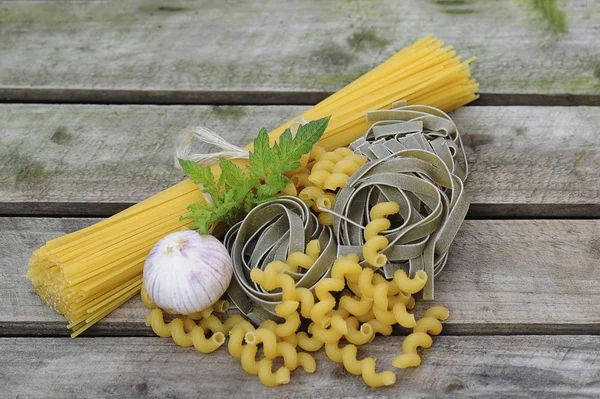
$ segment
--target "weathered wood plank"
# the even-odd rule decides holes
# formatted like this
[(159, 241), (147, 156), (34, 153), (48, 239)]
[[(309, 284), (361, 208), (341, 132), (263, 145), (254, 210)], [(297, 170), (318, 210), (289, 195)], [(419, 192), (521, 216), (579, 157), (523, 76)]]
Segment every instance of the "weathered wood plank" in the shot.
[(299, 369), (293, 373), (289, 385), (276, 388), (264, 388), (256, 377), (245, 373), (238, 362), (222, 348), (213, 354), (203, 355), (194, 350), (177, 347), (171, 340), (156, 338), (95, 338), (76, 340), (61, 338), (0, 338), (0, 376), (6, 397), (70, 398), (75, 397), (205, 397), (210, 391), (210, 397), (261, 397), (351, 397), (400, 396), (408, 398), (466, 396), (542, 398), (570, 396), (594, 398), (600, 396), (600, 336), (571, 336), (453, 337), (443, 336), (435, 338), (433, 347), (422, 354), (423, 364), (418, 369), (396, 370), (391, 365), (391, 361), (401, 350), (401, 339), (394, 337), (385, 338), (379, 337), (359, 350), (359, 356), (375, 356), (378, 360), (378, 370), (395, 370), (398, 381), (392, 387), (376, 389), (365, 387), (361, 377), (350, 375), (339, 365), (328, 360), (322, 350), (316, 353), (317, 371), (312, 376)]
[[(473, 69), (484, 93), (567, 94), (599, 95), (600, 85), (597, 55), (600, 50), (598, 40), (600, 2), (585, 0), (559, 1), (557, 9), (549, 13), (529, 2), (515, 0), (499, 2), (369, 0), (354, 2), (307, 0), (284, 5), (278, 0), (222, 2), (181, 0), (166, 2), (124, 0), (108, 8), (101, 2), (49, 4), (4, 3), (0, 9), (0, 71), (0, 98), (11, 101), (100, 101), (108, 95), (109, 101), (202, 102), (224, 101), (220, 91), (233, 93), (229, 101), (252, 103), (259, 92), (308, 92), (311, 96), (336, 90), (428, 32), (439, 35), (465, 56), (477, 56), (478, 60)], [(302, 100), (298, 94), (282, 101)], [(108, 90), (106, 95), (95, 93)]]
[[(473, 220), (465, 222), (451, 250), (449, 262), (436, 284), (436, 301), (449, 307), (453, 313), (445, 331), (451, 334), (502, 334), (597, 333), (600, 322), (600, 270), (598, 263), (600, 244), (597, 233), (600, 229), (600, 220), (575, 221), (543, 220), (499, 221)], [(26, 335), (67, 334), (62, 318), (43, 305), (24, 276), (27, 269), (27, 260), (33, 250), (49, 239), (92, 223), (89, 219), (0, 218), (0, 331), (0, 335)], [(152, 335), (144, 325), (146, 311), (136, 298), (104, 320), (91, 334), (102, 335)], [(421, 313), (426, 304), (421, 302), (416, 309), (417, 314)]]
[[(172, 159), (175, 140), (180, 130), (189, 125), (204, 124), (231, 142), (242, 145), (251, 141), (261, 126), (272, 128), (302, 112), (306, 107), (292, 106), (244, 107), (168, 106), (27, 105), (16, 104), (0, 107), (0, 200), (0, 215), (62, 215), (103, 216), (110, 215), (179, 181), (184, 174), (174, 168)], [(596, 133), (600, 121), (600, 107), (464, 107), (452, 114), (463, 135), (472, 169), (466, 188), (472, 203), (471, 217), (504, 217), (541, 216), (584, 217), (600, 215), (600, 177), (596, 167), (600, 162), (600, 136)]]

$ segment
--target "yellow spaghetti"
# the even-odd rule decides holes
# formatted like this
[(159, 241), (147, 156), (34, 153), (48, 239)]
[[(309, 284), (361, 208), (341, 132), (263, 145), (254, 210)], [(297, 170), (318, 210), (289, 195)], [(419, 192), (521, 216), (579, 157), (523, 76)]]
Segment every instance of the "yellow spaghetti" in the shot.
[[(95, 225), (50, 241), (34, 253), (30, 261), (28, 276), (44, 302), (69, 320), (68, 328), (73, 329), (72, 338), (77, 336), (141, 291), (143, 265), (146, 256), (158, 239), (193, 222), (179, 220), (180, 216), (187, 215), (187, 205), (203, 199), (198, 187), (188, 180), (184, 181)], [(388, 108), (396, 101), (405, 100), (410, 104), (430, 105), (449, 112), (477, 98), (478, 83), (471, 79), (469, 65), (475, 58), (462, 62), (454, 50), (435, 37), (427, 36), (402, 50), (382, 64), (302, 114), (303, 119), (317, 119), (331, 115), (329, 126), (318, 145), (329, 151), (347, 145), (361, 135), (369, 127), (365, 117), (367, 111)], [(288, 122), (269, 133), (274, 142), (292, 122)]]

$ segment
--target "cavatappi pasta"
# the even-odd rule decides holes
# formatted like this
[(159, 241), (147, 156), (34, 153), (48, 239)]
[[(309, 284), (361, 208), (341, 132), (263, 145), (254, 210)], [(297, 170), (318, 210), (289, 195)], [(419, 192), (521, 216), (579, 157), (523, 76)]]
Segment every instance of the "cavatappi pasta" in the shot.
[[(227, 310), (228, 303), (221, 301), (195, 315), (197, 321), (188, 316), (175, 318), (165, 323), (163, 311), (155, 306), (142, 288), (142, 298), (150, 311), (147, 321), (157, 335), (172, 338), (175, 343), (183, 347), (194, 346), (199, 352), (208, 353), (216, 350), (225, 343), (225, 337), (229, 335), (228, 352), (239, 360), (243, 369), (250, 374), (256, 375), (265, 386), (275, 386), (288, 383), (294, 370), (300, 367), (309, 373), (315, 372), (317, 367), (314, 357), (308, 353), (318, 351), (324, 346), (327, 355), (331, 360), (342, 364), (349, 373), (361, 376), (368, 386), (376, 387), (394, 384), (397, 376), (391, 371), (377, 372), (375, 358), (357, 359), (358, 346), (367, 344), (378, 334), (391, 336), (394, 324), (413, 329), (412, 333), (406, 337), (402, 345), (402, 353), (393, 360), (392, 365), (398, 368), (416, 367), (422, 363), (418, 348), (429, 348), (433, 342), (430, 336), (440, 334), (442, 330), (441, 321), (448, 318), (448, 310), (441, 306), (431, 306), (417, 322), (410, 310), (414, 304), (414, 294), (421, 290), (426, 282), (426, 275), (418, 274), (412, 279), (399, 271), (390, 282), (371, 269), (361, 267), (357, 253), (338, 257), (332, 266), (330, 276), (318, 281), (313, 290), (296, 287), (293, 278), (286, 273), (291, 269), (288, 255), (288, 262), (273, 261), (263, 270), (255, 268), (251, 271), (252, 280), (267, 290), (281, 289), (282, 301), (274, 308), (284, 321), (264, 320), (257, 329), (240, 315), (232, 315), (223, 322), (216, 314)], [(292, 267), (310, 267), (304, 256), (314, 260), (321, 251), (316, 241), (310, 241), (303, 256), (296, 255), (298, 261), (292, 263)], [(284, 365), (274, 371), (272, 360), (281, 357)], [(303, 318), (311, 321), (307, 331), (299, 331)], [(379, 207), (374, 210), (385, 216), (391, 207)], [(257, 359), (258, 350), (261, 346), (264, 359)]]

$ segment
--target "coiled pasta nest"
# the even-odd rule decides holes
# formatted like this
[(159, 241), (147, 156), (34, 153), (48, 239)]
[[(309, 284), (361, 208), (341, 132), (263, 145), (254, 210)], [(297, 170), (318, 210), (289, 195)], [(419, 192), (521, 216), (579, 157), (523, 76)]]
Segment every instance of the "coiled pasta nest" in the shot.
[(363, 230), (370, 221), (369, 209), (377, 203), (391, 201), (400, 204), (400, 213), (391, 219), (393, 225), (383, 234), (390, 243), (381, 252), (387, 256), (388, 262), (383, 268), (385, 276), (390, 278), (397, 269), (403, 268), (412, 276), (419, 270), (424, 270), (430, 277), (423, 293), (425, 299), (433, 299), (433, 276), (439, 274), (446, 263), (449, 247), (465, 217), (469, 204), (464, 194), (463, 183), (468, 174), (467, 162), (459, 133), (454, 123), (447, 114), (433, 107), (414, 105), (367, 113), (367, 119), (374, 122), (364, 136), (350, 145), (355, 152), (367, 156), (370, 160), (355, 173), (335, 198), (333, 231), (338, 244), (338, 254), (360, 253), (364, 243)]
[(247, 317), (257, 324), (266, 319), (277, 319), (275, 307), (281, 300), (281, 291), (268, 292), (250, 279), (250, 271), (254, 266), (263, 269), (273, 260), (285, 260), (292, 252), (304, 252), (309, 240), (319, 240), (320, 253), (308, 269), (302, 269), (298, 272), (284, 271), (294, 278), (297, 287), (312, 289), (319, 280), (327, 276), (336, 257), (337, 247), (330, 228), (319, 224), (315, 214), (310, 211), (306, 204), (297, 197), (283, 196), (277, 199), (257, 206), (242, 221), (231, 228), (225, 237), (225, 244), (232, 255), (234, 274), (228, 293), (232, 301)]

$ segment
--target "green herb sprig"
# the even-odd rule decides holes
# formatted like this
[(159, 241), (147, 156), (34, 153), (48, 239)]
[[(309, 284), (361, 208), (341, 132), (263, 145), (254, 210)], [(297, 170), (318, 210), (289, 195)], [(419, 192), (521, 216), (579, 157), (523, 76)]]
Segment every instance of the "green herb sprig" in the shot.
[(328, 124), (330, 116), (307, 123), (299, 127), (294, 138), (289, 128), (285, 130), (277, 142), (270, 146), (268, 131), (263, 127), (254, 142), (254, 149), (250, 152), (248, 165), (243, 169), (227, 159), (220, 157), (218, 163), (222, 173), (216, 181), (210, 167), (205, 167), (193, 161), (179, 159), (179, 163), (188, 177), (196, 184), (200, 185), (204, 193), (209, 195), (212, 201), (193, 203), (188, 207), (190, 214), (182, 219), (193, 219), (195, 229), (204, 234), (210, 233), (214, 226), (222, 222), (231, 225), (236, 223), (243, 209), (247, 212), (257, 205), (276, 198), (277, 194), (292, 182), (284, 174), (300, 167), (300, 158), (309, 152), (322, 136)]

